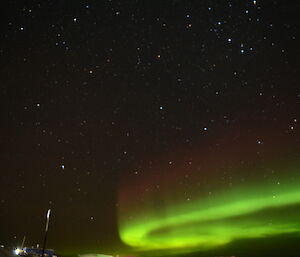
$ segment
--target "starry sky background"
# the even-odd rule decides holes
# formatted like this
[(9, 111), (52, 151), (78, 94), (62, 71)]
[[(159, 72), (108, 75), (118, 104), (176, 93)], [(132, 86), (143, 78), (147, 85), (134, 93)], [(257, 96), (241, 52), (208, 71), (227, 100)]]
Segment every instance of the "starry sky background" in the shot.
[[(292, 163), (300, 168), (299, 127), (300, 116), (299, 55), (299, 5), (294, 1), (273, 0), (199, 1), (170, 0), (158, 1), (89, 1), (11, 1), (4, 2), (1, 11), (0, 69), (1, 105), (0, 239), (2, 244), (14, 246), (20, 243), (25, 233), (29, 244), (41, 243), (46, 209), (53, 209), (48, 246), (66, 254), (130, 251), (120, 238), (120, 220), (130, 219), (133, 213), (159, 210), (209, 194), (249, 183), (255, 188), (255, 183), (280, 183), (282, 178), (298, 182), (297, 172), (276, 170), (277, 167)], [(247, 256), (249, 242), (236, 242), (223, 252), (236, 251), (242, 256)], [(253, 239), (260, 250), (268, 251), (268, 256), (277, 256), (278, 248), (272, 252), (269, 241)], [(289, 249), (296, 249), (296, 238), (275, 237), (275, 241), (285, 242)]]

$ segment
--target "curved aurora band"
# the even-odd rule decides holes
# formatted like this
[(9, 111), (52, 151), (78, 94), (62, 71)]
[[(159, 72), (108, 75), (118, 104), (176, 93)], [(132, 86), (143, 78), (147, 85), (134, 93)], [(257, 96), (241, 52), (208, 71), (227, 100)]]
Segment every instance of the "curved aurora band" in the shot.
[[(120, 236), (123, 242), (132, 247), (138, 251), (156, 251), (165, 250), (173, 253), (177, 251), (182, 252), (205, 251), (214, 249), (231, 243), (240, 239), (263, 238), (293, 233), (300, 237), (300, 221), (299, 217), (300, 209), (300, 181), (298, 177), (293, 176), (280, 182), (260, 183), (255, 183), (233, 189), (223, 189), (213, 196), (191, 201), (187, 203), (177, 204), (172, 204), (164, 210), (146, 211), (141, 208), (141, 212), (136, 214), (134, 218), (128, 219), (121, 215), (119, 216), (120, 232)], [(295, 173), (298, 169), (293, 168), (293, 170), (286, 170), (287, 174)]]

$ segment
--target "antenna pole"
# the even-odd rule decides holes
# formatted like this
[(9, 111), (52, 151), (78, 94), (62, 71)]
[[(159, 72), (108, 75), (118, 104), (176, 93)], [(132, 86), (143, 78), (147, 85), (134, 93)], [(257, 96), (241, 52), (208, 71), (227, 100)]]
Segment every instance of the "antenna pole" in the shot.
[(26, 236), (24, 235), (21, 247), (22, 250), (24, 248), (25, 240), (26, 240)]
[(47, 238), (49, 226), (50, 219), (51, 209), (48, 209), (46, 217), (46, 223), (45, 232), (43, 244), (42, 253), (41, 257), (45, 257), (44, 256), (46, 245)]

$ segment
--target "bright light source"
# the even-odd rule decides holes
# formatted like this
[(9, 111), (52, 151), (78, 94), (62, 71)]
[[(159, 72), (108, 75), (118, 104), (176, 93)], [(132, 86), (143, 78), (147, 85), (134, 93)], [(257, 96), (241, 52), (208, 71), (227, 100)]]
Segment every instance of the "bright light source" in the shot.
[(19, 255), (19, 254), (21, 250), (18, 248), (14, 250), (15, 255)]
[(47, 212), (47, 219), (51, 218), (50, 217), (51, 210), (50, 208)]

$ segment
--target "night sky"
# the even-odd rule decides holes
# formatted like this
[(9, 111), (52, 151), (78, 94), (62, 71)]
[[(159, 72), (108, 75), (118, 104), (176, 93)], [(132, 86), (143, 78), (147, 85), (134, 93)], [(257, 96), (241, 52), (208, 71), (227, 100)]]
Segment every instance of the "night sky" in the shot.
[(10, 247), (19, 246), (25, 234), (28, 246), (42, 243), (46, 211), (52, 210), (47, 246), (66, 256), (76, 256), (80, 254), (115, 254), (135, 256), (235, 256), (239, 257), (260, 256), (299, 257), (300, 223), (300, 104), (299, 2), (283, 0), (214, 0), (191, 1), (185, 0), (138, 1), (92, 0), (73, 1), (37, 0), (33, 1), (9, 0), (1, 6), (0, 72), (1, 154), (0, 193), (0, 244)]

